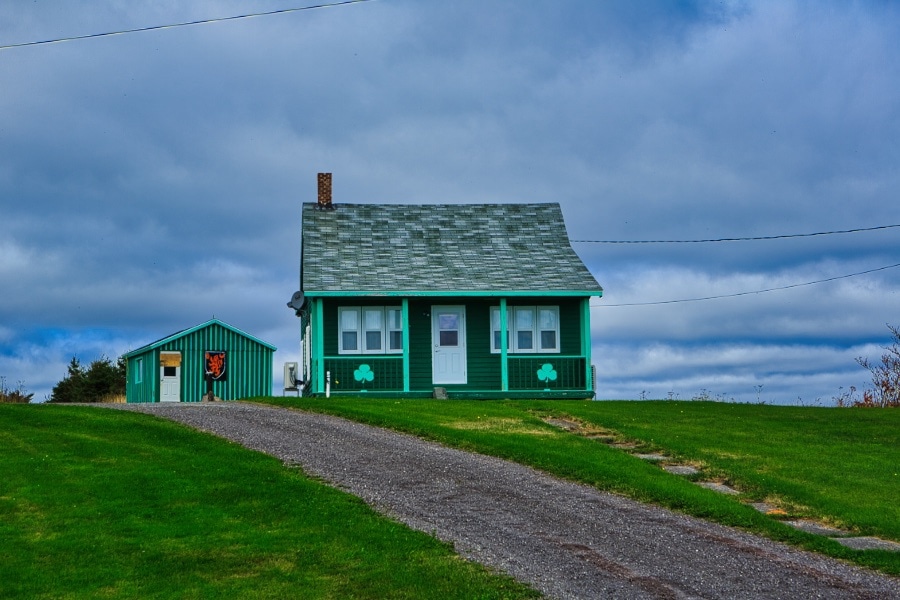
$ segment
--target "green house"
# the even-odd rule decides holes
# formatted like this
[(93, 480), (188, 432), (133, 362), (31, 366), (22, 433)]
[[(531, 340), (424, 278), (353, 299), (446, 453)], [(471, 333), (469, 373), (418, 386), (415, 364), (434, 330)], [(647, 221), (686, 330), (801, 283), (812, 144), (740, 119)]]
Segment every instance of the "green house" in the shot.
[(302, 206), (301, 288), (289, 304), (301, 319), (304, 393), (397, 396), (592, 398), (593, 394), (589, 300), (603, 290), (570, 246), (559, 204), (426, 205), (340, 204), (330, 202), (330, 177), (324, 190), (320, 175), (320, 201)]
[(127, 372), (126, 379), (126, 399), (128, 403), (165, 402), (201, 402), (211, 391), (214, 399), (231, 400), (256, 396), (272, 395), (272, 370), (275, 347), (219, 320), (213, 319), (202, 324), (170, 335), (125, 354)]

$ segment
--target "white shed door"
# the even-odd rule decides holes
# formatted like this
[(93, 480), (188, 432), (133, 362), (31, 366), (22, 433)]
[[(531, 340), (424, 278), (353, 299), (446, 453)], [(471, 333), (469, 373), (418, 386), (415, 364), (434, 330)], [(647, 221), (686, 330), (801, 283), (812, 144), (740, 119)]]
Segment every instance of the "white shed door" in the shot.
[[(180, 402), (181, 373), (180, 356), (177, 360), (177, 365), (173, 364), (176, 360), (161, 360), (160, 371), (160, 402)], [(169, 361), (169, 364), (164, 364)]]
[(432, 306), (433, 367), (433, 384), (467, 384), (465, 325), (465, 306)]

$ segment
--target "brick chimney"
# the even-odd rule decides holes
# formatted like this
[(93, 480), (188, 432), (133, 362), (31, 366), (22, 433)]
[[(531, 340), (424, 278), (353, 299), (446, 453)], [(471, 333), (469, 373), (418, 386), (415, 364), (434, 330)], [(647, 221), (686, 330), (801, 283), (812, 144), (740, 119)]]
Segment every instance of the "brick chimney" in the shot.
[(331, 210), (335, 209), (332, 203), (332, 173), (318, 173), (318, 209)]

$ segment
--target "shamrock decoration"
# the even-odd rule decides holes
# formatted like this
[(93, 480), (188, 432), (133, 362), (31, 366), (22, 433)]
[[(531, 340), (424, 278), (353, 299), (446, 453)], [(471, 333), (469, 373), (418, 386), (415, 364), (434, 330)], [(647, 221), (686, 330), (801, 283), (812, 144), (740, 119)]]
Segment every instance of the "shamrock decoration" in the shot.
[[(545, 382), (549, 386), (550, 381), (555, 381), (557, 378), (557, 372), (553, 369), (553, 365), (549, 363), (545, 363), (537, 372), (537, 377), (539, 381)], [(549, 391), (549, 387), (546, 387), (544, 391)]]
[(374, 378), (374, 373), (371, 368), (368, 364), (361, 364), (358, 369), (354, 370), (354, 379), (361, 383), (364, 391), (366, 382), (371, 382)]

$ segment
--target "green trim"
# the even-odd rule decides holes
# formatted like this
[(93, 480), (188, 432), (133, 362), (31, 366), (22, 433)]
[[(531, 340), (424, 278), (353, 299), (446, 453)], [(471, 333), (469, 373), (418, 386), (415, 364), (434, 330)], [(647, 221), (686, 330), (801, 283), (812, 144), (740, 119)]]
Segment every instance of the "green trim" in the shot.
[[(554, 390), (549, 392), (537, 390), (528, 391), (466, 390), (459, 390), (445, 389), (449, 399), (473, 399), (480, 400), (503, 399), (529, 400), (546, 399), (571, 399), (588, 400), (593, 397), (593, 393), (583, 390)], [(397, 392), (369, 390), (365, 394), (367, 398), (406, 399), (433, 398), (433, 390), (425, 391)], [(331, 396), (349, 397), (360, 396), (361, 390), (351, 391), (336, 391), (332, 389)], [(324, 392), (315, 395), (324, 396)]]
[(313, 358), (317, 363), (317, 374), (315, 388), (316, 392), (324, 393), (325, 389), (324, 337), (324, 311), (322, 299), (312, 300), (314, 306), (315, 316), (313, 326)]
[(409, 332), (410, 328), (409, 321), (409, 302), (407, 298), (402, 298), (401, 315), (403, 328), (402, 333), (403, 355), (403, 391), (407, 394), (410, 390), (410, 347)]
[(603, 290), (511, 290), (465, 291), (446, 290), (442, 291), (435, 290), (421, 291), (399, 290), (367, 291), (334, 291), (330, 290), (314, 291), (303, 290), (309, 298), (342, 297), (440, 297), (446, 298), (459, 297), (496, 297), (501, 294), (508, 297), (576, 297), (593, 296), (602, 297)]
[(582, 323), (582, 353), (585, 359), (585, 383), (587, 391), (593, 391), (591, 356), (591, 345), (590, 309), (589, 298), (584, 298), (581, 303)]
[(122, 356), (127, 359), (131, 357), (160, 347), (171, 341), (191, 334), (195, 332), (215, 324), (219, 325), (224, 328), (249, 339), (266, 347), (273, 351), (277, 351), (276, 347), (253, 336), (239, 329), (214, 318), (206, 322), (178, 332), (129, 352)]
[[(509, 387), (508, 358), (508, 333), (507, 310), (507, 303), (506, 298), (501, 298), (499, 307), (500, 333), (501, 376), (501, 391), (508, 391)], [(492, 322), (490, 328), (490, 335), (493, 335)]]

